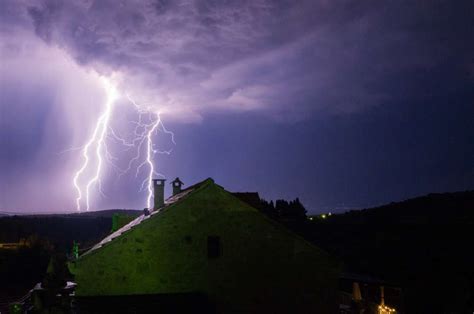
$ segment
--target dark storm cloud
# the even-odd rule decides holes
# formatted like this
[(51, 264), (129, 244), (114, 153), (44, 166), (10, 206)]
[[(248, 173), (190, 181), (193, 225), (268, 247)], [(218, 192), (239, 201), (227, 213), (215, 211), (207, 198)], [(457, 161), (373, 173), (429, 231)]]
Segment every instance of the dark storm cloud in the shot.
[(109, 69), (123, 71), (132, 83), (138, 81), (165, 99), (166, 106), (179, 107), (201, 114), (210, 108), (268, 111), (281, 119), (303, 118), (309, 112), (320, 110), (335, 112), (352, 112), (368, 106), (379, 105), (394, 97), (402, 99), (408, 93), (402, 81), (419, 72), (428, 74), (440, 66), (456, 67), (467, 72), (472, 71), (473, 42), (469, 39), (472, 27), (469, 17), (473, 2), (460, 2), (454, 5), (446, 1), (287, 1), (224, 1), (44, 1), (27, 8), (39, 37), (64, 47), (81, 63), (95, 65), (99, 63)]

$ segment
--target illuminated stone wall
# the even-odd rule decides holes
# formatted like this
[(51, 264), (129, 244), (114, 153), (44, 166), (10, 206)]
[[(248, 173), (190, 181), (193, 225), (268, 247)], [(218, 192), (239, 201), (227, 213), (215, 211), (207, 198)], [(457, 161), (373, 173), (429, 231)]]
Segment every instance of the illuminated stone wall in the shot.
[[(320, 309), (332, 305), (337, 283), (338, 266), (326, 253), (283, 228), (208, 179), (185, 198), (152, 217), (104, 246), (80, 258), (71, 268), (77, 283), (76, 296), (149, 294), (194, 292), (204, 292), (221, 308), (240, 307), (252, 308), (258, 311), (258, 307), (268, 308), (269, 303), (281, 310), (288, 306), (295, 312), (295, 306), (313, 306)], [(220, 245), (218, 257), (210, 258), (208, 254), (208, 236), (218, 237)]]

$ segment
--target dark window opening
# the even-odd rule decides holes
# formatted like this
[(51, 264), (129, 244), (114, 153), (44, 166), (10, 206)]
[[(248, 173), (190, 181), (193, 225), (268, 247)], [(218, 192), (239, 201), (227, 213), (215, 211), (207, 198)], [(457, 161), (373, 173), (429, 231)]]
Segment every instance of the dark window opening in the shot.
[(221, 246), (220, 237), (218, 236), (208, 236), (207, 243), (208, 254), (208, 258), (216, 258), (222, 255), (222, 250)]

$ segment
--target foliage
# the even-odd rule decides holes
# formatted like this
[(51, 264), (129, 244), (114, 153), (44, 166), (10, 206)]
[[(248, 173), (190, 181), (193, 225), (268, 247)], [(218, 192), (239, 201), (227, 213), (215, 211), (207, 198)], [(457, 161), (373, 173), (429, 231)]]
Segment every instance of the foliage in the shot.
[(281, 199), (276, 200), (275, 205), (272, 200), (269, 202), (263, 199), (261, 199), (257, 209), (259, 209), (263, 213), (271, 218), (284, 223), (287, 222), (301, 222), (305, 221), (307, 217), (306, 214), (307, 211), (298, 198), (294, 199), (296, 200), (289, 201)]

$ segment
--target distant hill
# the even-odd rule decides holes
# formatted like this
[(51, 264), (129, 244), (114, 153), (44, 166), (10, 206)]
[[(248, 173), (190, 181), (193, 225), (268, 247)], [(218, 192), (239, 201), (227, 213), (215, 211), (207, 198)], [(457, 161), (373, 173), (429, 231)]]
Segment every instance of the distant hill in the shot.
[(15, 215), (15, 214), (14, 212), (0, 211), (0, 217), (11, 216), (11, 215)]
[(92, 245), (104, 237), (110, 232), (112, 225), (112, 216), (116, 213), (135, 217), (141, 214), (141, 211), (135, 210), (111, 209), (109, 210), (93, 211), (78, 213), (38, 214), (11, 215), (0, 217), (0, 242), (18, 242), (21, 238), (25, 239), (31, 236), (35, 236), (46, 239), (54, 245), (57, 249), (64, 250), (69, 250), (74, 240), (81, 243), (82, 247)]
[(117, 213), (134, 217), (139, 215), (142, 211), (130, 210), (103, 210), (78, 213), (38, 214), (29, 214), (19, 215), (15, 213), (4, 213), (0, 220), (0, 242), (17, 242), (21, 239), (25, 240), (29, 245), (18, 250), (10, 250), (0, 249), (0, 312), (2, 308), (2, 304), (5, 299), (17, 299), (23, 295), (37, 283), (43, 279), (50, 256), (54, 252), (63, 252), (71, 255), (73, 241), (78, 242), (81, 253), (85, 251), (109, 234), (112, 228), (112, 215)]
[(333, 216), (335, 220), (341, 220), (353, 223), (371, 222), (410, 223), (474, 223), (474, 191), (465, 191), (461, 192), (429, 194), (425, 196), (414, 198), (399, 202), (395, 202), (378, 207), (360, 210), (352, 210), (345, 213)]
[(346, 271), (376, 276), (403, 288), (407, 313), (472, 313), (474, 309), (474, 252), (472, 242), (474, 238), (474, 191), (452, 193), (432, 194), (386, 205), (362, 210), (354, 210), (341, 214), (334, 214), (324, 219), (309, 220), (293, 228), (295, 231), (341, 260)]
[(76, 212), (78, 211), (70, 212), (58, 212), (60, 213), (52, 212), (16, 212), (0, 211), (0, 217), (11, 216), (63, 216), (76, 215), (96, 217), (112, 217), (113, 213), (132, 214), (140, 214), (141, 212), (140, 210), (128, 209), (105, 209), (107, 210), (90, 211), (86, 211)]
[(92, 217), (111, 217), (115, 214), (117, 213), (122, 214), (133, 215), (137, 216), (143, 213), (142, 212), (141, 210), (127, 209), (106, 209), (108, 210), (93, 211), (89, 211), (77, 213), (73, 213), (69, 215), (79, 215), (85, 217), (85, 216)]

